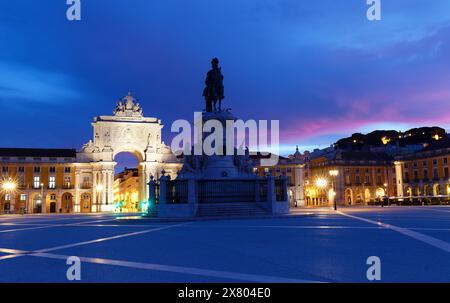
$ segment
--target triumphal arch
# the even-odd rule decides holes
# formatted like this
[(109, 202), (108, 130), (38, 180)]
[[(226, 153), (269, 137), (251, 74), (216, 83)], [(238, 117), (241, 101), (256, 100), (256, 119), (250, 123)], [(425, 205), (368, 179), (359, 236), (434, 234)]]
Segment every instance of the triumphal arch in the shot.
[[(134, 154), (139, 162), (139, 201), (148, 201), (148, 189), (147, 185), (151, 176), (158, 178), (161, 171), (165, 170), (169, 175), (176, 176), (177, 172), (181, 166), (180, 160), (175, 157), (169, 147), (165, 145), (161, 138), (161, 132), (163, 125), (158, 118), (145, 117), (139, 103), (129, 92), (128, 95), (118, 101), (112, 116), (101, 116), (95, 117), (92, 123), (93, 129), (93, 139), (89, 140), (77, 154), (77, 161), (75, 171), (75, 182), (76, 186), (74, 212), (108, 212), (113, 210), (114, 196), (113, 190), (114, 178), (115, 156), (120, 153), (127, 152)], [(86, 195), (90, 195), (89, 203), (82, 204), (87, 200), (81, 198)]]

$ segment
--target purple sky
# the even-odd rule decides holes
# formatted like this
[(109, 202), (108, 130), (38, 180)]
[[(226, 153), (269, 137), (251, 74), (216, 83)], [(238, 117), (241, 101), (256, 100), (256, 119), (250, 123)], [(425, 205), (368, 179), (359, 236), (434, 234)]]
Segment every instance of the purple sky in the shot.
[(66, 0), (17, 0), (0, 2), (0, 95), (3, 131), (0, 136), (3, 147), (79, 147), (92, 137), (91, 121), (93, 116), (110, 114), (117, 99), (131, 90), (140, 101), (146, 115), (160, 117), (166, 125), (163, 136), (167, 144), (171, 141), (170, 124), (175, 119), (193, 119), (193, 111), (203, 109), (202, 90), (211, 57), (219, 57), (225, 77), (225, 104), (243, 119), (280, 119), (282, 147), (284, 153), (292, 152), (298, 143), (302, 150), (328, 146), (338, 138), (357, 132), (367, 132), (377, 129), (403, 130), (418, 126), (450, 126), (450, 0), (382, 0), (382, 21), (370, 23), (366, 18), (366, 0), (310, 0), (184, 0), (82, 1), (82, 21), (70, 22), (65, 19)]

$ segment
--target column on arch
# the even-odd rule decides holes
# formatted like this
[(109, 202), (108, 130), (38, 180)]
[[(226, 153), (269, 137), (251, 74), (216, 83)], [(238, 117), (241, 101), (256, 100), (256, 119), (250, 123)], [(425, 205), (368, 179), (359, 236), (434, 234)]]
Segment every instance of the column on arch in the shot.
[(108, 191), (107, 184), (107, 171), (103, 169), (102, 168), (101, 175), (101, 211), (106, 211), (106, 203), (107, 189)]
[(114, 202), (114, 194), (113, 190), (114, 178), (114, 168), (108, 170), (108, 205), (112, 206)]
[(150, 177), (152, 174), (155, 178), (157, 171), (158, 163), (154, 162), (146, 162), (144, 161), (139, 164), (141, 168), (140, 182), (139, 189), (140, 194), (139, 195), (139, 199), (141, 202), (144, 201), (148, 201), (149, 195), (148, 188), (148, 184), (150, 181)]

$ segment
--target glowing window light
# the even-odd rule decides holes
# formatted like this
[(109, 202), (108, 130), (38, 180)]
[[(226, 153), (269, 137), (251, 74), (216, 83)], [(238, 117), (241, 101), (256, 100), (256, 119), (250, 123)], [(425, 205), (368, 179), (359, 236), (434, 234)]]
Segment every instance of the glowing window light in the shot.
[(327, 180), (323, 178), (320, 178), (316, 180), (316, 186), (322, 188), (326, 187), (328, 182), (327, 181)]
[(385, 145), (389, 143), (391, 140), (385, 136), (386, 137), (384, 137), (381, 139), (383, 144)]

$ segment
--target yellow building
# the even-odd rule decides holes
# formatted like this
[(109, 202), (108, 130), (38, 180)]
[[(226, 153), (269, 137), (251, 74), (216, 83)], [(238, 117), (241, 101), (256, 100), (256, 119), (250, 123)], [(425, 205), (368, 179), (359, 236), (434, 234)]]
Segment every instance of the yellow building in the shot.
[(113, 186), (114, 198), (114, 212), (135, 212), (142, 211), (142, 205), (139, 205), (139, 172), (137, 168), (126, 168), (124, 171), (116, 175)]
[(278, 165), (271, 167), (264, 167), (258, 166), (259, 175), (270, 173), (274, 176), (287, 176), (292, 205), (303, 206), (333, 206), (335, 201), (339, 206), (366, 205), (378, 203), (382, 201), (404, 205), (438, 204), (448, 204), (450, 200), (450, 179), (449, 172), (450, 150), (450, 138), (440, 137), (420, 147), (414, 146), (410, 149), (404, 147), (397, 150), (398, 156), (392, 156), (386, 151), (354, 151), (332, 147), (322, 150), (316, 150), (311, 153), (307, 152), (302, 155), (298, 151), (287, 158), (280, 157)]
[(419, 200), (426, 203), (439, 202), (436, 200), (448, 200), (450, 196), (450, 177), (449, 172), (450, 150), (450, 139), (444, 139), (430, 144), (419, 152), (402, 156), (396, 157), (395, 168), (398, 180), (397, 185), (397, 189), (400, 196), (410, 200)]
[(383, 153), (367, 152), (335, 151), (334, 152), (323, 155), (313, 159), (307, 163), (304, 188), (305, 192), (305, 200), (307, 206), (332, 206), (335, 198), (338, 205), (345, 206), (363, 204), (367, 205), (371, 202), (375, 202), (387, 196), (396, 196), (395, 179), (395, 171), (392, 165), (391, 157)]
[[(72, 149), (38, 149), (16, 148), (0, 148), (0, 157), (1, 181), (0, 188), (1, 192), (0, 197), (0, 213), (55, 213), (60, 212), (65, 213), (72, 212), (74, 207), (75, 181), (75, 170), (76, 152)], [(90, 196), (85, 196), (86, 203), (90, 203)]]

